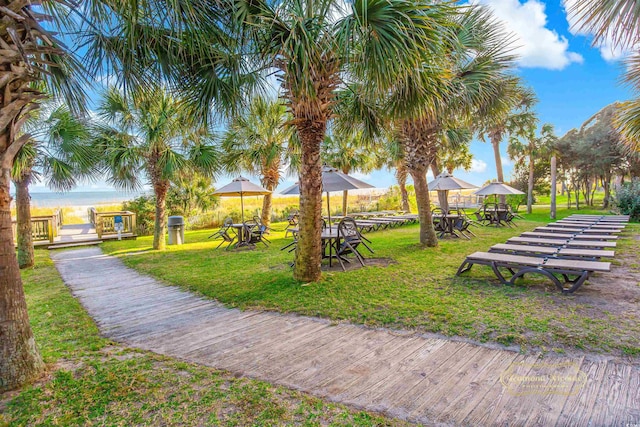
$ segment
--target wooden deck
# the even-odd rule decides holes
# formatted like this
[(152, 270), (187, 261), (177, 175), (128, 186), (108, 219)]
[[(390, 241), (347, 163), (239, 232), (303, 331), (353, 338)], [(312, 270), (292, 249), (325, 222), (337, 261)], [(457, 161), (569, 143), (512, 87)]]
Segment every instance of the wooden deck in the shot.
[(124, 266), (118, 259), (103, 255), (98, 247), (52, 253), (57, 267), (66, 283), (96, 321), (105, 336), (129, 345), (280, 384), (335, 401), (419, 423), (443, 425), (496, 426), (619, 426), (640, 424), (640, 367), (609, 360), (529, 355), (467, 343), (423, 336), (408, 332), (370, 329), (348, 324), (335, 324), (319, 319), (273, 313), (229, 309), (174, 287), (165, 286)]
[[(46, 247), (51, 249), (96, 244), (101, 243), (105, 240), (113, 239), (117, 239), (117, 235), (105, 235), (101, 238), (98, 238), (96, 231), (92, 224), (73, 224), (71, 225), (65, 225), (61, 227), (59, 235), (55, 237), (53, 243), (46, 241), (35, 241), (33, 246), (40, 247)], [(129, 233), (123, 233), (121, 238), (125, 239), (136, 238), (135, 234)]]

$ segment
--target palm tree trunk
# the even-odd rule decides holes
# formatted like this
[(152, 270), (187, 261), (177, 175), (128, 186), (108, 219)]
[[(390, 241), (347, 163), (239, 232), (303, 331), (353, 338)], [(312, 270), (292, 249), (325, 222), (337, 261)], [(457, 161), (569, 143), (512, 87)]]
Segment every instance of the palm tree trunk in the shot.
[(606, 209), (609, 207), (611, 195), (611, 183), (612, 177), (610, 172), (607, 172), (603, 178), (602, 182), (604, 190), (604, 193), (603, 208)]
[[(448, 201), (448, 192), (442, 191), (436, 191), (438, 198), (439, 204), (441, 208), (444, 212), (448, 212), (449, 208)], [(436, 158), (431, 164), (431, 170), (436, 178), (441, 172), (441, 171)]]
[(527, 191), (527, 213), (530, 214), (532, 213), (533, 196), (534, 178), (535, 171), (534, 166), (534, 162), (533, 155), (529, 155), (529, 171)]
[(31, 179), (31, 171), (25, 171), (19, 179), (14, 180), (16, 192), (17, 228), (17, 256), (19, 267), (24, 268), (30, 267), (34, 265), (34, 249), (32, 237), (32, 228), (30, 208), (30, 200), (29, 187)]
[(326, 132), (326, 122), (314, 122), (306, 120), (296, 126), (302, 147), (300, 171), (300, 202), (299, 235), (296, 251), (294, 267), (294, 278), (299, 281), (306, 282), (318, 281), (322, 275), (320, 269), (322, 257), (321, 233), (322, 193), (322, 166), (320, 154), (320, 146)]
[(30, 326), (24, 292), (14, 246), (11, 220), (9, 187), (10, 179), (10, 166), (3, 163), (2, 172), (0, 176), (0, 342), (0, 391), (12, 389), (39, 376), (44, 367)]
[(411, 212), (409, 201), (408, 192), (406, 187), (406, 183), (408, 172), (404, 163), (399, 163), (396, 168), (396, 179), (398, 183), (400, 189), (401, 197), (401, 207), (403, 211), (407, 212)]
[[(491, 143), (493, 147), (494, 155), (496, 166), (497, 178), (498, 182), (504, 183), (504, 178), (503, 169), (500, 151), (500, 144), (502, 137), (502, 133), (498, 132), (493, 132), (490, 136)], [(499, 196), (500, 203), (505, 204), (506, 202), (506, 196), (504, 195)]]
[(166, 250), (166, 241), (165, 237), (167, 233), (166, 220), (166, 198), (170, 183), (165, 180), (159, 180), (153, 184), (156, 199), (154, 229), (153, 250)]
[(342, 210), (342, 214), (343, 216), (347, 216), (348, 204), (348, 190), (343, 190)]
[(550, 204), (551, 202), (550, 211), (550, 219), (556, 219), (557, 207), (556, 203), (557, 189), (557, 159), (554, 154), (551, 158), (551, 181)]
[(437, 236), (435, 232), (431, 210), (429, 193), (427, 184), (426, 173), (426, 169), (421, 170), (409, 169), (414, 182), (420, 226), (419, 239), (421, 245), (429, 247), (436, 247), (438, 244)]
[[(280, 179), (280, 171), (279, 173), (280, 162), (277, 161), (272, 163), (270, 167), (264, 166), (262, 170), (262, 175), (261, 184), (268, 190), (272, 192), (276, 189)], [(272, 193), (263, 196), (263, 204), (261, 216), (261, 222), (268, 227), (270, 226), (272, 214)]]

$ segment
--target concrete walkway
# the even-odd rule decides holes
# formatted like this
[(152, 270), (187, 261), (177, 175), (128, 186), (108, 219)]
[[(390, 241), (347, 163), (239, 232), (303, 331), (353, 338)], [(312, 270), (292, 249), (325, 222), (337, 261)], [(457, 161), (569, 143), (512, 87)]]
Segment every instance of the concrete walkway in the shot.
[(640, 368), (602, 358), (594, 359), (524, 355), (514, 352), (398, 331), (374, 330), (348, 324), (336, 324), (319, 319), (273, 313), (227, 309), (217, 302), (204, 299), (174, 287), (166, 286), (123, 265), (119, 259), (103, 255), (99, 248), (85, 248), (51, 254), (64, 280), (94, 319), (105, 336), (128, 345), (257, 378), (307, 392), (330, 400), (428, 425), (511, 426), (611, 426), (640, 425)]

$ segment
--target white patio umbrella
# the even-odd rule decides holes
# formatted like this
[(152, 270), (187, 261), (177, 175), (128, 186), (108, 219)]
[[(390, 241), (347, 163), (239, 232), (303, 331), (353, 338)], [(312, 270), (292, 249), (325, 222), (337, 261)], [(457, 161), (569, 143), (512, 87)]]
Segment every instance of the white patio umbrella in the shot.
[(510, 186), (500, 182), (494, 182), (489, 184), (474, 192), (474, 194), (479, 195), (487, 196), (488, 195), (521, 195), (525, 193)]
[(428, 187), (429, 191), (442, 191), (446, 194), (451, 190), (455, 190), (479, 188), (475, 185), (454, 177), (453, 175), (446, 171), (444, 171), (437, 176), (434, 180), (428, 183)]
[(485, 196), (492, 195), (521, 195), (525, 193), (510, 186), (500, 182), (494, 182), (489, 184), (474, 192), (474, 194), (479, 195)]
[(220, 188), (212, 193), (220, 196), (237, 197), (241, 197), (241, 213), (242, 221), (244, 224), (244, 206), (243, 199), (244, 195), (250, 196), (265, 195), (272, 192), (262, 187), (251, 182), (246, 178), (240, 176), (232, 181), (232, 182)]
[[(374, 188), (374, 186), (357, 179), (346, 174), (340, 172), (335, 168), (323, 166), (322, 177), (323, 191), (327, 193), (327, 202), (329, 222), (331, 224), (329, 193), (331, 192), (349, 190), (359, 189)], [(292, 185), (279, 193), (291, 195), (296, 194), (300, 194), (300, 187), (299, 183)]]

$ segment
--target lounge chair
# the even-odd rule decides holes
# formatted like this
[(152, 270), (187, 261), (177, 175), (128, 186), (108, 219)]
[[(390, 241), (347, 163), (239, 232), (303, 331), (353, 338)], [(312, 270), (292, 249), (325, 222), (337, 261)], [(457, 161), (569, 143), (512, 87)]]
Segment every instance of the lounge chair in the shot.
[(553, 257), (569, 259), (585, 259), (598, 260), (604, 257), (614, 257), (615, 252), (612, 250), (592, 249), (570, 248), (560, 246), (558, 247), (546, 246), (520, 245), (507, 243), (505, 244), (496, 244), (489, 249), (489, 252), (509, 253), (516, 255), (521, 255), (545, 257)]
[[(456, 276), (470, 270), (473, 265), (477, 264), (490, 266), (498, 279), (504, 284), (513, 285), (516, 280), (526, 274), (533, 273), (541, 274), (550, 279), (563, 294), (573, 293), (585, 282), (592, 272), (610, 272), (610, 262), (573, 260), (554, 258), (545, 258), (529, 256), (482, 252), (475, 252), (467, 257), (459, 267)], [(510, 273), (510, 278), (506, 278), (504, 273)]]
[(527, 237), (552, 238), (553, 239), (557, 238), (566, 239), (591, 240), (615, 240), (619, 237), (615, 236), (595, 234), (578, 234), (548, 233), (535, 231), (533, 232), (523, 232), (520, 236)]
[(232, 226), (233, 222), (232, 218), (227, 218), (224, 222), (222, 227), (217, 231), (207, 238), (221, 239), (220, 244), (215, 248), (217, 249), (224, 244), (226, 241), (228, 244), (225, 250), (228, 250), (235, 241), (238, 235), (232, 234), (235, 231)]
[(561, 246), (581, 248), (616, 248), (616, 242), (600, 241), (580, 240), (557, 238), (552, 239), (550, 238), (528, 237), (519, 236), (510, 238), (506, 243), (512, 243), (533, 245), (542, 246)]

